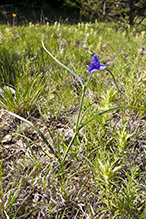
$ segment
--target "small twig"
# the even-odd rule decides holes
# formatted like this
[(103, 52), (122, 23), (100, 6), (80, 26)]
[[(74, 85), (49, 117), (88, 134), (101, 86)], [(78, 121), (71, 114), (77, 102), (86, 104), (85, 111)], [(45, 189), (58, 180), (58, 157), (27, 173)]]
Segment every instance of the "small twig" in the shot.
[(128, 25), (123, 17), (121, 13), (120, 14), (121, 18), (124, 23), (128, 26)]
[(139, 26), (146, 17), (145, 15), (136, 26), (137, 28)]

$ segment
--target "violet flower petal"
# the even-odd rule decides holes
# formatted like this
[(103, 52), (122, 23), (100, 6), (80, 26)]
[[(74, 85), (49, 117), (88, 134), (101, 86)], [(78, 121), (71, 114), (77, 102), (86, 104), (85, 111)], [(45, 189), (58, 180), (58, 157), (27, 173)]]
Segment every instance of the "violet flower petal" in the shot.
[(92, 58), (91, 63), (95, 63), (95, 62), (99, 63), (99, 59), (95, 54)]
[(97, 70), (103, 70), (107, 67), (105, 65), (99, 62), (99, 59), (95, 54), (92, 58), (91, 63), (93, 63), (89, 65), (89, 72), (95, 72)]
[(99, 70), (94, 66), (96, 65), (90, 64), (89, 67), (89, 72), (96, 72), (94, 71)]
[(99, 66), (100, 69), (98, 70), (103, 70), (107, 67), (103, 64), (101, 62)]

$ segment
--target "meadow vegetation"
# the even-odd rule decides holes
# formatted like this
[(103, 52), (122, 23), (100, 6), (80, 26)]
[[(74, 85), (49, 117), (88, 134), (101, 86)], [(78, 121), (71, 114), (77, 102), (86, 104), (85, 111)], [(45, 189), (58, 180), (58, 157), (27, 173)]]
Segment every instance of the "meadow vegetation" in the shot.
[[(29, 23), (29, 26), (16, 26), (0, 25), (0, 78), (1, 84), (0, 105), (0, 214), (2, 219), (32, 218), (65, 219), (70, 218), (127, 219), (135, 218), (144, 219), (146, 215), (145, 201), (146, 181), (146, 117), (145, 113), (146, 109), (146, 33), (142, 27), (138, 29), (128, 27), (125, 29), (114, 23), (99, 23), (95, 20), (95, 23), (80, 23), (73, 25), (56, 22), (52, 25), (48, 24), (42, 25)], [(89, 72), (88, 68), (94, 55), (98, 56), (101, 62), (107, 67), (103, 70), (98, 70), (93, 73)], [(13, 94), (10, 88), (14, 90)]]

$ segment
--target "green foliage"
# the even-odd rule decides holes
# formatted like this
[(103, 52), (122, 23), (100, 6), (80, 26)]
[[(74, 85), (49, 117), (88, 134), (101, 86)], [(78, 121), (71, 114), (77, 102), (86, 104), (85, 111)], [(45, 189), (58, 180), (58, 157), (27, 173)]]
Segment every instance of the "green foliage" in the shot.
[(90, 17), (90, 21), (93, 21), (95, 18), (99, 20), (104, 20), (115, 21), (115, 20), (124, 22), (126, 24), (131, 26), (134, 25), (138, 17), (142, 17), (142, 19), (138, 21), (138, 25), (141, 23), (146, 16), (146, 2), (143, 0), (128, 0), (124, 1), (120, 0), (112, 1), (114, 0), (107, 0), (101, 1), (103, 0), (98, 1), (94, 0), (87, 1), (83, 0), (71, 1), (73, 0), (66, 0), (67, 3), (71, 5), (80, 9), (80, 12), (81, 16), (88, 16)]
[[(11, 130), (14, 137), (15, 147), (19, 146), (22, 153), (13, 153), (8, 157), (11, 162), (7, 166), (8, 146), (2, 138), (0, 150), (3, 158), (1, 163), (0, 174), (0, 212), (3, 217), (18, 218), (27, 218), (31, 217), (38, 218), (43, 215), (47, 218), (71, 218), (75, 216), (79, 218), (100, 218), (104, 216), (108, 218), (145, 218), (145, 199), (144, 160), (145, 130), (143, 125), (146, 105), (145, 98), (145, 63), (146, 59), (145, 52), (146, 37), (144, 31), (139, 33), (135, 30), (119, 28), (118, 24), (98, 23), (81, 23), (71, 26), (57, 22), (53, 25), (33, 25), (18, 27), (0, 26), (0, 38), (2, 46), (1, 55), (1, 75), (2, 79), (1, 88), (3, 92), (1, 96), (1, 108), (7, 109), (10, 115), (16, 118), (17, 130)], [(99, 71), (89, 74), (88, 67), (94, 54), (99, 56), (101, 63), (104, 63), (109, 70)], [(13, 71), (15, 76), (11, 83), (9, 75)], [(10, 87), (16, 91), (13, 97)], [(8, 171), (11, 177), (6, 182)], [(5, 127), (8, 121), (0, 126)], [(43, 47), (41, 41), (44, 36)], [(124, 105), (134, 105), (128, 107)]]

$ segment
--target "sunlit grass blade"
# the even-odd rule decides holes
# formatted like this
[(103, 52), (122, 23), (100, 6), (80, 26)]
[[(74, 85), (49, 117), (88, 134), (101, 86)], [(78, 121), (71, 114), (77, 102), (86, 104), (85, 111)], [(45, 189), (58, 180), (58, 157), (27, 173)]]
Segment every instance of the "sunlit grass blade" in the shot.
[(92, 117), (81, 125), (79, 127), (79, 131), (81, 129), (89, 123), (91, 122), (98, 117), (113, 111), (123, 109), (129, 109), (127, 108), (135, 109), (139, 110), (144, 111), (146, 110), (145, 108), (141, 108), (136, 106), (121, 106), (112, 108), (109, 109), (99, 113)]
[(57, 59), (48, 51), (44, 45), (43, 40), (42, 38), (42, 45), (44, 49), (57, 63), (67, 70), (74, 76), (76, 77), (76, 78), (80, 83), (82, 87), (83, 89), (84, 87), (83, 83), (80, 77), (66, 66), (63, 64)]

